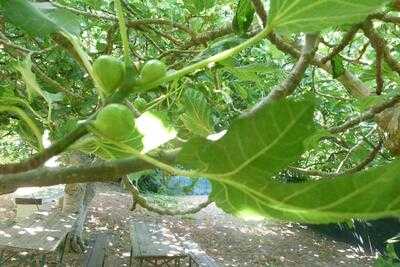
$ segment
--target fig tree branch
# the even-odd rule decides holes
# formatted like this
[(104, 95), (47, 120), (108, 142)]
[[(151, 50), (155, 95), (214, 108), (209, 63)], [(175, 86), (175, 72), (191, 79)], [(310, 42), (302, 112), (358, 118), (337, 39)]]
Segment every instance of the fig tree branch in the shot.
[[(362, 97), (369, 96), (370, 92), (369, 88), (356, 77), (346, 70), (345, 73), (341, 76), (337, 78), (349, 92), (354, 96), (358, 97)], [(300, 49), (286, 42), (275, 34), (276, 33), (271, 32), (267, 37), (271, 43), (275, 45), (278, 49), (287, 54), (295, 58), (300, 58), (301, 54)], [(319, 67), (329, 73), (332, 73), (331, 65), (327, 62), (325, 63), (321, 61), (321, 59), (316, 56), (312, 61), (311, 64)], [(264, 16), (263, 11), (256, 8), (256, 11), (259, 16), (262, 17)]]
[[(128, 158), (119, 160), (97, 163), (91, 166), (85, 165), (81, 165), (66, 167), (49, 168), (45, 167), (40, 168), (21, 173), (0, 175), (0, 195), (3, 194), (10, 193), (21, 187), (34, 186), (39, 187), (63, 184), (98, 182), (117, 181), (124, 175), (154, 168), (154, 165), (148, 163), (148, 162), (135, 158)], [(160, 152), (157, 157), (159, 160), (170, 164), (174, 162), (178, 151), (174, 151)]]
[(353, 26), (352, 26), (348, 32), (344, 35), (342, 39), (338, 45), (334, 47), (330, 54), (325, 57), (321, 59), (321, 63), (325, 63), (331, 60), (342, 51), (346, 48), (353, 39), (357, 33), (361, 26), (362, 25), (357, 24)]
[(342, 169), (345, 164), (351, 157), (351, 156), (354, 152), (355, 151), (362, 147), (365, 143), (365, 140), (375, 133), (376, 131), (376, 127), (374, 127), (371, 131), (364, 136), (364, 134), (362, 140), (357, 143), (350, 149), (348, 151), (346, 155), (340, 163), (337, 168), (336, 173), (342, 172), (341, 171)]
[(34, 155), (30, 158), (18, 163), (4, 164), (0, 166), (0, 174), (12, 174), (24, 172), (37, 168), (44, 164), (48, 160), (54, 156), (56, 156), (63, 152), (71, 145), (76, 141), (82, 137), (87, 134), (86, 124), (82, 124), (79, 126), (61, 140), (55, 143), (49, 147), (38, 153)]
[[(343, 75), (342, 75), (336, 79), (341, 83), (346, 89), (349, 93), (358, 98), (369, 96), (371, 90), (359, 79), (348, 71), (346, 70)], [(299, 48), (292, 45), (286, 42), (282, 38), (271, 32), (268, 36), (268, 40), (278, 48), (278, 49), (294, 58), (300, 58), (301, 52)], [(328, 73), (332, 73), (332, 69), (330, 63), (322, 63), (319, 57), (315, 55), (315, 58), (309, 63), (322, 69)]]
[(207, 43), (220, 37), (222, 37), (230, 34), (233, 33), (233, 29), (231, 24), (229, 24), (225, 26), (215, 30), (205, 32), (198, 35), (196, 35), (186, 44), (180, 47), (179, 49), (184, 50), (186, 50), (194, 46), (202, 45), (206, 45)]
[(370, 41), (372, 45), (376, 51), (382, 53), (386, 63), (389, 65), (392, 70), (396, 72), (400, 75), (400, 64), (397, 59), (392, 56), (389, 48), (386, 41), (379, 35), (373, 27), (373, 25), (371, 21), (367, 21), (363, 24), (362, 28), (365, 34)]
[[(148, 25), (163, 25), (172, 27), (180, 30), (187, 33), (192, 36), (195, 35), (191, 29), (183, 25), (173, 21), (162, 19), (141, 19), (139, 20), (130, 20), (126, 22), (127, 27), (135, 28), (142, 27)], [(54, 6), (63, 9), (67, 10), (78, 15), (81, 15), (87, 18), (99, 19), (104, 20), (111, 21), (115, 23), (118, 22), (117, 16), (106, 14), (99, 12), (94, 13), (81, 10), (67, 6), (57, 3), (54, 1), (50, 1)]]
[(263, 2), (260, 0), (252, 0), (253, 7), (254, 7), (256, 12), (262, 23), (262, 25), (264, 28), (267, 24), (267, 13), (264, 6)]
[(250, 110), (250, 114), (255, 112), (264, 106), (281, 99), (293, 93), (298, 86), (302, 79), (307, 68), (314, 57), (318, 44), (319, 34), (306, 34), (305, 40), (305, 44), (300, 57), (293, 69), (288, 76), (282, 83), (277, 86), (263, 99), (255, 106)]
[(361, 123), (362, 122), (367, 121), (372, 119), (378, 114), (394, 106), (398, 103), (400, 102), (400, 95), (397, 95), (390, 100), (383, 103), (379, 105), (377, 105), (371, 108), (365, 112), (355, 118), (350, 119), (341, 125), (329, 128), (328, 131), (334, 134), (337, 133), (343, 132)]

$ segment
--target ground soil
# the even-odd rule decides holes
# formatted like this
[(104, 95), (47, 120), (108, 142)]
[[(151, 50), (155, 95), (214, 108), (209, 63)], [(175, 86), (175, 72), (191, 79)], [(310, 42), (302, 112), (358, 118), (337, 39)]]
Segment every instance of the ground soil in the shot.
[[(374, 255), (366, 255), (357, 249), (347, 244), (335, 241), (316, 232), (304, 225), (266, 220), (255, 222), (246, 221), (224, 213), (213, 204), (196, 214), (181, 216), (161, 216), (147, 211), (139, 207), (134, 211), (129, 211), (131, 200), (129, 195), (118, 188), (103, 185), (98, 187), (98, 192), (90, 207), (86, 226), (85, 239), (90, 240), (98, 233), (109, 233), (111, 237), (106, 253), (104, 266), (128, 266), (130, 251), (129, 226), (131, 222), (136, 221), (155, 222), (168, 228), (182, 240), (191, 240), (196, 243), (210, 256), (223, 266), (373, 266)], [(178, 206), (189, 207), (206, 200), (206, 197), (179, 197), (170, 200), (170, 206)], [(64, 257), (66, 266), (83, 266), (86, 255), (75, 255), (68, 253)]]

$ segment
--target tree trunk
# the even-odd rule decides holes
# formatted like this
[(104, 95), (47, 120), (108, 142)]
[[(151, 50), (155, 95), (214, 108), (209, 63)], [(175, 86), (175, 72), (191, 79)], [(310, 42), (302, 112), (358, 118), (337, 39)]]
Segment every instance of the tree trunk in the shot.
[[(70, 251), (73, 251), (81, 254), (84, 250), (83, 238), (82, 237), (84, 229), (84, 224), (86, 220), (89, 205), (91, 201), (95, 195), (95, 184), (69, 184), (65, 186), (64, 192), (64, 196), (61, 205), (63, 214), (71, 214), (77, 218), (67, 238), (66, 249)], [(68, 164), (75, 164), (82, 163), (82, 161), (86, 162), (90, 165), (89, 159), (79, 154), (74, 154), (69, 160)]]

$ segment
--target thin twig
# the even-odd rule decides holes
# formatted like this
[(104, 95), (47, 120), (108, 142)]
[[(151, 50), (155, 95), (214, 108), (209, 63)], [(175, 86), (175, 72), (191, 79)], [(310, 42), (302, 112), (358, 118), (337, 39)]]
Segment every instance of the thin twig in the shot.
[(377, 95), (381, 95), (383, 90), (384, 85), (383, 74), (383, 67), (384, 53), (381, 48), (382, 47), (376, 47), (376, 87), (376, 93)]
[(344, 35), (341, 41), (338, 45), (334, 47), (331, 53), (325, 57), (321, 59), (321, 61), (323, 64), (331, 60), (343, 50), (353, 39), (357, 33), (361, 26), (362, 25), (357, 24), (353, 26), (352, 26), (348, 32)]
[[(134, 28), (140, 27), (148, 25), (163, 25), (172, 27), (180, 30), (187, 33), (191, 36), (195, 35), (193, 31), (185, 26), (176, 22), (168, 20), (162, 19), (142, 19), (138, 20), (131, 20), (126, 22), (127, 26)], [(118, 21), (116, 16), (97, 12), (98, 13), (93, 13), (84, 11), (74, 8), (57, 3), (54, 1), (50, 1), (53, 5), (59, 8), (65, 9), (73, 13), (84, 16), (88, 18), (98, 19), (111, 21), (116, 22)]]
[(367, 21), (363, 24), (362, 28), (365, 34), (368, 38), (376, 51), (382, 51), (385, 60), (389, 67), (400, 75), (400, 64), (396, 58), (395, 58), (391, 55), (389, 47), (387, 46), (387, 42), (379, 35), (373, 27), (373, 25), (371, 21)]
[(393, 98), (392, 99), (381, 104), (373, 107), (359, 116), (355, 118), (351, 119), (350, 119), (344, 123), (342, 125), (329, 128), (328, 131), (332, 133), (338, 133), (343, 132), (361, 123), (362, 122), (372, 119), (378, 114), (389, 108), (393, 107), (394, 106), (398, 103), (400, 102), (400, 95), (398, 95)]
[(280, 84), (276, 87), (264, 98), (247, 113), (249, 114), (254, 113), (262, 107), (276, 101), (281, 99), (293, 93), (296, 88), (300, 82), (307, 68), (311, 61), (314, 57), (319, 38), (319, 34), (307, 34), (305, 44), (301, 56), (293, 69), (286, 79)]
[(373, 149), (365, 159), (358, 164), (352, 168), (338, 173), (339, 172), (326, 172), (315, 170), (308, 170), (295, 167), (290, 167), (289, 170), (305, 175), (321, 177), (328, 178), (332, 178), (342, 176), (346, 176), (351, 175), (363, 170), (364, 169), (374, 160), (379, 153), (382, 148), (384, 142), (380, 141), (378, 145)]
[(267, 15), (263, 2), (260, 0), (252, 0), (252, 3), (256, 11), (256, 12), (262, 23), (262, 26), (265, 27), (266, 27), (267, 23)]

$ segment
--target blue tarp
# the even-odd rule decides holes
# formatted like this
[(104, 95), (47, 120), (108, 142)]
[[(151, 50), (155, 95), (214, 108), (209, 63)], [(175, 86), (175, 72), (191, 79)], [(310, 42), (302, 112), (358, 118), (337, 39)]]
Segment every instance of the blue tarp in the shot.
[(168, 191), (171, 193), (175, 195), (207, 195), (211, 193), (211, 184), (207, 179), (203, 178), (193, 180), (189, 178), (180, 176), (175, 176), (171, 177), (167, 185)]

